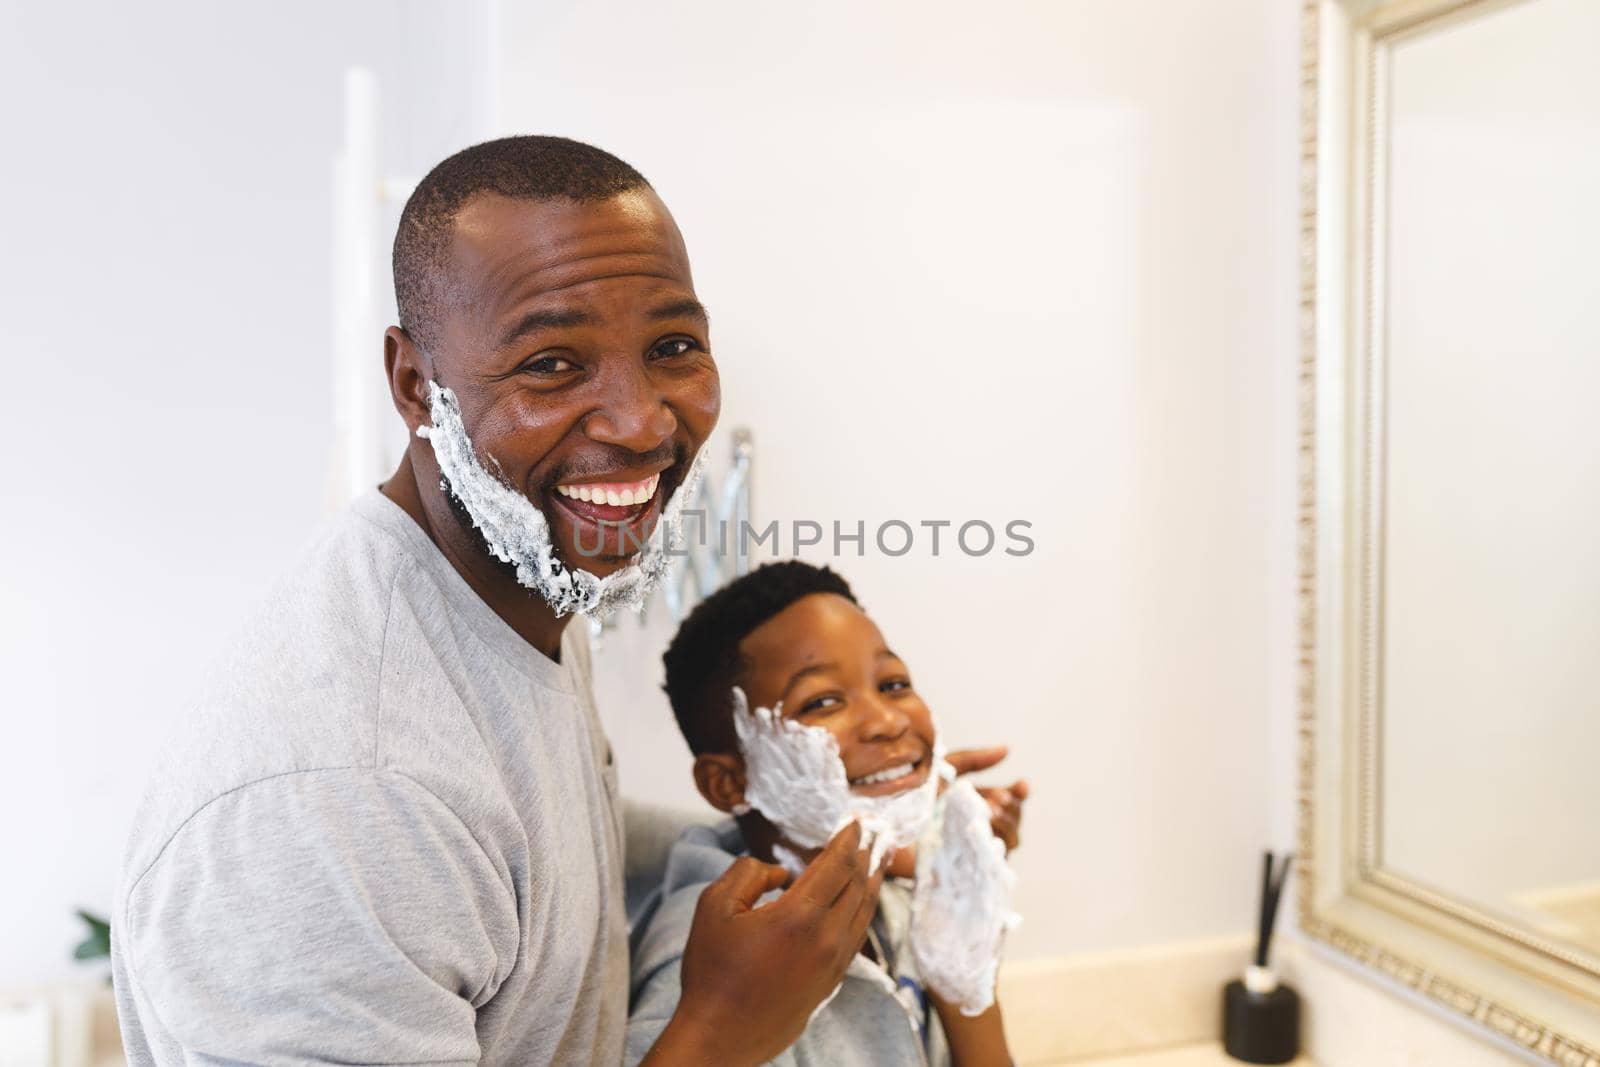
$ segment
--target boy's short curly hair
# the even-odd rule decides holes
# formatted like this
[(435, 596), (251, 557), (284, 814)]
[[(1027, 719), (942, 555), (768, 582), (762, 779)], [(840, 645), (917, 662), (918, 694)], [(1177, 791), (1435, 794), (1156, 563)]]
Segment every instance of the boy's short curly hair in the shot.
[(834, 594), (859, 604), (846, 581), (834, 571), (796, 560), (768, 564), (739, 577), (700, 602), (682, 623), (664, 655), (665, 689), (683, 736), (694, 754), (735, 752), (738, 747), (731, 720), (731, 692), (745, 666), (739, 654), (739, 643), (752, 631), (801, 598), (818, 593)]

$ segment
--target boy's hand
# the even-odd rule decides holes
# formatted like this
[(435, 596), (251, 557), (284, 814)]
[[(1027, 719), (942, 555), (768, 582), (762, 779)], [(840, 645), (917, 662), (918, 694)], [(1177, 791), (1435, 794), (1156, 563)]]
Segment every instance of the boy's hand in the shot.
[(864, 940), (875, 910), (884, 870), (869, 871), (858, 822), (850, 824), (835, 837), (777, 901), (756, 908), (759, 897), (788, 881), (784, 869), (743, 857), (701, 894), (682, 960), (682, 994), (677, 1011), (644, 1062), (648, 1064), (690, 1063), (757, 1064), (773, 1059), (800, 1036), (817, 1006), (833, 993)]
[(962, 1014), (957, 1007), (944, 1000), (930, 988), (927, 993), (944, 1029), (952, 1060), (956, 1067), (1010, 1067), (1014, 1064), (1006, 1040), (998, 1002), (993, 1004), (979, 1016), (969, 1017)]
[[(1004, 843), (1007, 854), (1019, 846), (1023, 804), (1028, 797), (1030, 788), (1026, 780), (1019, 780), (1008, 787), (977, 787), (976, 791), (988, 802), (991, 814), (991, 830)], [(917, 851), (915, 846), (908, 846), (891, 853), (886, 870), (891, 877), (911, 878), (915, 876)]]
[[(991, 826), (995, 833), (1005, 844), (1008, 853), (1020, 844), (1020, 828), (1022, 805), (1030, 792), (1026, 780), (1020, 780), (1007, 787), (978, 787), (977, 792), (989, 802), (991, 813)], [(992, 768), (1005, 759), (1009, 751), (1008, 746), (995, 746), (987, 748), (959, 750), (948, 754), (945, 759), (955, 770), (958, 776)]]
[(997, 970), (1005, 933), (1017, 920), (1009, 905), (1016, 878), (1005, 860), (1003, 844), (991, 831), (989, 805), (968, 782), (957, 781), (944, 795), (939, 851), (920, 857), (908, 938), (924, 986), (967, 1013), (980, 1014), (993, 1003)]
[(1006, 787), (978, 787), (977, 792), (988, 802), (991, 815), (991, 828), (1005, 845), (1008, 854), (1020, 845), (1020, 828), (1023, 804), (1028, 797), (1030, 788), (1026, 780), (1019, 780)]
[[(989, 803), (991, 814), (991, 828), (1005, 845), (1008, 854), (1019, 846), (1023, 802), (1028, 798), (1030, 788), (1026, 780), (1019, 780), (1008, 787), (978, 787), (977, 792)], [(947, 754), (946, 758), (959, 776), (991, 768), (1005, 759), (1009, 750), (1005, 745), (986, 748), (958, 750)], [(893, 852), (888, 865), (888, 872), (892, 877), (914, 878), (916, 863), (916, 848), (911, 846)]]
[(958, 750), (947, 753), (945, 759), (959, 776), (992, 768), (1004, 760), (1009, 752), (1008, 746), (1001, 745), (984, 748)]

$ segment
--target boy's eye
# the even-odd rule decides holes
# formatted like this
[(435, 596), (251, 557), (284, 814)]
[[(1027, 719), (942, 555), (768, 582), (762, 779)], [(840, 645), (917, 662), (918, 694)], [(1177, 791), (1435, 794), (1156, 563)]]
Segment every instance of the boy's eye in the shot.
[(652, 349), (650, 354), (652, 359), (661, 360), (668, 360), (680, 357), (701, 349), (701, 345), (692, 339), (684, 337), (668, 338), (660, 342)]
[(895, 692), (908, 690), (912, 687), (909, 679), (899, 678), (901, 679), (891, 679), (881, 683), (879, 687), (881, 692)]
[(833, 710), (842, 705), (842, 701), (836, 696), (830, 695), (826, 695), (810, 699), (799, 708), (798, 715), (805, 715), (822, 711), (828, 711)]

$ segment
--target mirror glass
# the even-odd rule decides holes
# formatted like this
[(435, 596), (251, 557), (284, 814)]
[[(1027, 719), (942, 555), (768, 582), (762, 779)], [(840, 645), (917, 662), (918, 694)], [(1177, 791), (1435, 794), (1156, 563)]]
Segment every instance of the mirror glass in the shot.
[(1600, 955), (1600, 61), (1600, 1), (1525, 0), (1480, 6), (1468, 17), (1391, 44), (1377, 103), (1388, 112), (1378, 175), (1386, 206), (1376, 231), (1381, 268), (1374, 280), (1374, 343), (1381, 356), (1382, 505), (1378, 697), (1381, 718), (1379, 863), (1383, 869), (1486, 912)]

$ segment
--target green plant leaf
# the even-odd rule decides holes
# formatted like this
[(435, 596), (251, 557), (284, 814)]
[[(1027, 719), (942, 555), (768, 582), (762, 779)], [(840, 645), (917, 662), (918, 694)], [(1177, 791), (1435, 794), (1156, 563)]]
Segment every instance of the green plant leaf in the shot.
[(78, 960), (90, 960), (108, 957), (110, 953), (110, 927), (108, 921), (81, 909), (75, 913), (88, 926), (88, 936), (74, 948), (73, 957)]

